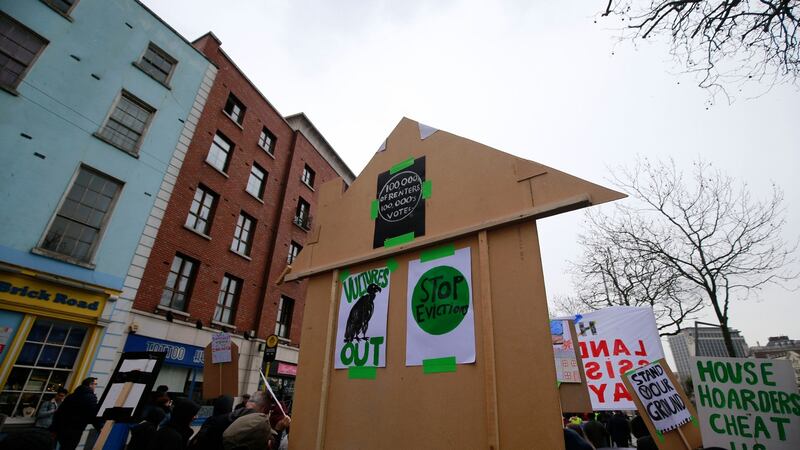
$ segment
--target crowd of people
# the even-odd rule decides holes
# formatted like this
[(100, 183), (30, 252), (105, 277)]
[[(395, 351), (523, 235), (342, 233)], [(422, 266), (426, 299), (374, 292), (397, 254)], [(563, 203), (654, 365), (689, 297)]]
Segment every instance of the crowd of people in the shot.
[(597, 450), (611, 448), (624, 448), (642, 450), (655, 450), (657, 447), (646, 426), (643, 419), (637, 415), (630, 418), (620, 410), (612, 413), (606, 412), (578, 415), (564, 414), (564, 436), (566, 450)]
[[(291, 419), (266, 392), (259, 391), (242, 397), (242, 402), (233, 407), (234, 400), (231, 396), (223, 395), (214, 400), (212, 415), (206, 419), (197, 433), (191, 425), (201, 406), (187, 398), (170, 398), (167, 386), (159, 386), (151, 395), (141, 414), (141, 419), (132, 424), (118, 424), (110, 434), (104, 448), (135, 450), (287, 450)], [(97, 418), (98, 402), (95, 392), (97, 380), (91, 377), (86, 379), (68, 396), (66, 390), (60, 388), (53, 398), (43, 403), (36, 414), (35, 429), (9, 434), (0, 445), (5, 450), (75, 450), (87, 426), (92, 425), (97, 431), (102, 428), (104, 420)], [(93, 448), (95, 433), (84, 443), (84, 448)]]

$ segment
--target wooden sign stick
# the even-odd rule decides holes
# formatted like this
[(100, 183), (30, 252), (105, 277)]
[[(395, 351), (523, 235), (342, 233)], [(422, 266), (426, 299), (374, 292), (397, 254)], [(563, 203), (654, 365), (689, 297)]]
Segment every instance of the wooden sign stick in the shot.
[[(94, 445), (93, 450), (102, 450), (106, 442), (115, 423), (113, 420), (106, 420), (103, 426)], [(114, 407), (122, 407), (125, 403), (133, 386), (133, 382), (125, 382), (116, 401)]]
[(685, 446), (686, 446), (687, 450), (693, 450), (688, 441), (686, 437), (680, 427), (676, 429), (680, 438)]

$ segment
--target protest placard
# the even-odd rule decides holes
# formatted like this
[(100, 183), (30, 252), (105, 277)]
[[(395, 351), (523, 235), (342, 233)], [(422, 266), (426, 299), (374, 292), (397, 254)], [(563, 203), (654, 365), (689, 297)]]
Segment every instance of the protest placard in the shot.
[(231, 362), (231, 335), (223, 332), (224, 333), (216, 333), (212, 335), (211, 345), (212, 351), (212, 363), (217, 364)]
[(567, 320), (551, 320), (550, 324), (551, 332), (551, 339), (555, 361), (557, 381), (561, 383), (581, 383), (581, 378), (576, 355), (574, 342), (570, 330), (570, 322)]
[(334, 357), (334, 367), (337, 369), (365, 367), (386, 367), (387, 324), (390, 284), (390, 270), (386, 267), (378, 267), (361, 273), (347, 274), (341, 278), (342, 289), (340, 299), (336, 343)]
[(733, 450), (800, 450), (800, 401), (794, 372), (790, 362), (782, 360), (698, 357), (692, 359), (692, 375), (704, 446), (717, 446)]
[(594, 410), (634, 410), (635, 406), (622, 380), (622, 374), (634, 368), (646, 365), (655, 360), (663, 358), (663, 352), (652, 308), (616, 306), (574, 316), (581, 357), (584, 366), (591, 399)]

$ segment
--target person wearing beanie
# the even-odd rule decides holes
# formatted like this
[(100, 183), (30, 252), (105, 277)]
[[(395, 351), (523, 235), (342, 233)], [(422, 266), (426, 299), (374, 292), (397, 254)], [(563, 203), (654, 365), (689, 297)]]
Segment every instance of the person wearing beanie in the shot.
[(194, 402), (185, 398), (179, 398), (174, 401), (170, 418), (166, 425), (159, 429), (155, 434), (154, 442), (149, 446), (149, 450), (185, 450), (193, 432), (190, 424), (201, 407)]

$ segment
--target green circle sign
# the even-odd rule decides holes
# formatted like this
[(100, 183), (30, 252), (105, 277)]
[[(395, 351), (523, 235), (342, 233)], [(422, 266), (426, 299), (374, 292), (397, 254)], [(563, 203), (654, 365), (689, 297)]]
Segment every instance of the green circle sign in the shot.
[(469, 287), (465, 277), (459, 270), (449, 266), (438, 266), (427, 271), (419, 278), (412, 294), (412, 314), (419, 327), (424, 331), (433, 335), (440, 335), (448, 333), (455, 329), (463, 320), (469, 310)]

